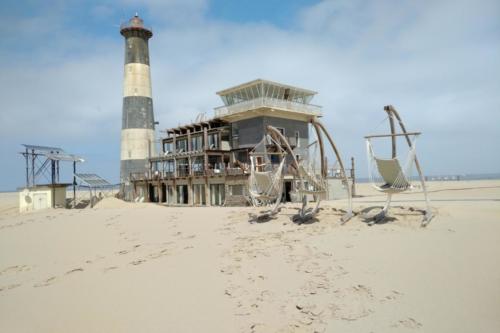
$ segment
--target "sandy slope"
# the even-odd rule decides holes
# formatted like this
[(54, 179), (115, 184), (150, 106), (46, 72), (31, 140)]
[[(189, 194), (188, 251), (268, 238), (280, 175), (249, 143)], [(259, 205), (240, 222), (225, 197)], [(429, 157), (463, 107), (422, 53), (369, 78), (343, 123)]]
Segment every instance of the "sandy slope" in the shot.
[[(343, 207), (344, 201), (326, 203), (318, 218), (319, 222), (299, 226), (289, 221), (296, 210), (294, 206), (288, 205), (275, 221), (251, 225), (246, 221), (253, 208), (168, 208), (152, 204), (128, 204), (111, 198), (103, 200), (94, 209), (74, 210), (50, 210), (22, 215), (15, 212), (16, 195), (0, 194), (0, 331), (5, 332), (358, 332), (471, 332), (475, 331), (492, 332), (500, 329), (500, 181), (430, 183), (433, 206), (437, 216), (426, 229), (420, 228), (418, 211), (409, 211), (407, 207), (424, 207), (419, 193), (399, 196), (392, 214), (396, 220), (369, 228), (358, 216), (344, 226), (338, 226), (339, 212), (335, 209)], [(381, 204), (384, 197), (362, 184), (357, 191), (365, 196), (355, 199), (355, 211)]]

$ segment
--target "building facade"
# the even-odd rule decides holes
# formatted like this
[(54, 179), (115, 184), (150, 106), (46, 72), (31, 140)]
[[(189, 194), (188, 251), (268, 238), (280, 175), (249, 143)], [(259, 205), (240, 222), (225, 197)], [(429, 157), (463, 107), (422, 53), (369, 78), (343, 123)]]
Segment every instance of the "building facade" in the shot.
[[(316, 92), (279, 83), (259, 79), (218, 92), (224, 105), (214, 109), (214, 118), (165, 130), (167, 135), (161, 139), (162, 152), (156, 157), (149, 158), (149, 172), (130, 173), (134, 196), (139, 200), (159, 202), (171, 205), (247, 205), (247, 180), (249, 169), (249, 153), (264, 137), (268, 125), (277, 127), (287, 139), (295, 155), (299, 158), (306, 157), (309, 140), (309, 122), (322, 115), (321, 107), (310, 103)], [(285, 171), (284, 200), (291, 201), (294, 188), (293, 175), (287, 170), (293, 158), (288, 156)], [(145, 193), (143, 199), (140, 193)]]

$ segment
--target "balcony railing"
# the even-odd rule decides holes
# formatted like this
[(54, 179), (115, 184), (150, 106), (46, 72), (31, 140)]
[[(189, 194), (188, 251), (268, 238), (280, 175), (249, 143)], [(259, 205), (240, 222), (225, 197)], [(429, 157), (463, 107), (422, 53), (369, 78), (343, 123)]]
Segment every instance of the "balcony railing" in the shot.
[(231, 105), (218, 107), (214, 109), (215, 117), (221, 117), (261, 108), (272, 108), (286, 111), (302, 113), (317, 116), (322, 116), (322, 108), (316, 105), (299, 103), (285, 100), (264, 97), (246, 101)]
[(244, 173), (244, 171), (240, 168), (228, 168), (227, 170), (226, 168), (226, 173), (228, 176), (232, 176), (243, 175)]
[(207, 176), (209, 177), (214, 176), (221, 176), (225, 175), (225, 170), (223, 169), (207, 169), (209, 170), (205, 170), (206, 177)]
[(130, 180), (135, 181), (142, 180), (146, 180), (151, 178), (151, 175), (149, 171), (145, 171), (147, 172), (134, 172), (130, 174)]
[(164, 179), (168, 179), (175, 178), (175, 172), (171, 171), (167, 171), (163, 172), (163, 177)]
[(187, 165), (180, 165), (182, 166), (178, 166), (177, 171), (177, 176), (180, 177), (185, 177), (190, 175), (189, 168), (189, 166)]

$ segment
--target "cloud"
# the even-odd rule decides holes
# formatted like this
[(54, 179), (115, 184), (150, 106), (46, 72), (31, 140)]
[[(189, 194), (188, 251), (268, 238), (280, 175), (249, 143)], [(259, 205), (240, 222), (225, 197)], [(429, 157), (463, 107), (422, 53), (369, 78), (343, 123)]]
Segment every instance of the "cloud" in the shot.
[(185, 25), (192, 24), (202, 19), (208, 8), (209, 3), (208, 0), (122, 0), (123, 4), (133, 9), (134, 6), (139, 8), (134, 9), (137, 11), (141, 8), (146, 8), (150, 16), (154, 18), (159, 18), (158, 23), (159, 26), (168, 25)]
[[(363, 136), (374, 131), (384, 131), (388, 127), (377, 126), (385, 117), (382, 106), (393, 103), (401, 113), (409, 128), (425, 132), (418, 146), (422, 162), (427, 173), (495, 172), (500, 164), (495, 144), (500, 141), (500, 94), (500, 69), (497, 62), (500, 57), (499, 5), (494, 1), (469, 2), (465, 1), (409, 2), (323, 1), (304, 9), (290, 28), (281, 28), (268, 23), (256, 23), (217, 21), (207, 15), (208, 1), (141, 1), (136, 4), (147, 11), (155, 32), (150, 45), (154, 108), (162, 129), (193, 121), (200, 112), (212, 113), (212, 108), (223, 104), (214, 92), (256, 78), (269, 79), (319, 91), (313, 102), (324, 107), (323, 121), (334, 136), (344, 157), (356, 156), (361, 177), (365, 168)], [(56, 36), (45, 46), (29, 28), (42, 20), (36, 15), (21, 34), (23, 39), (33, 41), (33, 48), (27, 53), (16, 46), (14, 59), (5, 46), (0, 49), (1, 64), (0, 91), (4, 109), (0, 113), (0, 137), (13, 143), (42, 143), (39, 133), (44, 133), (42, 141), (63, 146), (66, 141), (74, 149), (82, 148), (92, 162), (93, 171), (117, 179), (123, 69), (123, 41), (117, 30), (112, 36), (86, 30), (87, 26), (71, 27), (71, 33), (63, 32), (69, 21), (61, 19), (60, 13), (54, 16), (54, 23), (42, 34)], [(92, 7), (94, 15), (116, 15), (117, 8), (107, 3), (103, 8)], [(18, 162), (8, 165), (9, 170), (20, 173), (16, 185), (23, 181)], [(133, 2), (123, 0), (123, 4), (132, 10)]]

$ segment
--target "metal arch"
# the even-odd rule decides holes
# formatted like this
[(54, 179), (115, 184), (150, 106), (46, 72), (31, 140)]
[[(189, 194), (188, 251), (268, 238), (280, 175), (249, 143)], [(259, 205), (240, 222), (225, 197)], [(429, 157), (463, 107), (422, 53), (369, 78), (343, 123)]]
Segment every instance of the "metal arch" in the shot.
[[(392, 105), (388, 105), (383, 108), (388, 114), (391, 121), (391, 127), (393, 154), (394, 156), (396, 152), (395, 139), (395, 129), (393, 123), (393, 119), (392, 115), (396, 118), (408, 144), (411, 150), (412, 144), (410, 137), (411, 133), (407, 131), (402, 119), (396, 109)], [(416, 168), (419, 174), (419, 176), (426, 203), (426, 211), (422, 222), (422, 226), (426, 226), (430, 221), (433, 217), (430, 206), (427, 189), (424, 176), (419, 162), (416, 154), (414, 159)], [(391, 198), (389, 195), (385, 209), (389, 207)]]
[(315, 128), (320, 128), (323, 132), (327, 138), (335, 154), (341, 170), (343, 179), (345, 183), (348, 195), (348, 210), (346, 214), (341, 218), (341, 223), (343, 224), (353, 217), (352, 206), (352, 193), (344, 166), (343, 161), (335, 144), (332, 138), (322, 123), (318, 121), (312, 120), (311, 122)]
[[(326, 177), (326, 170), (324, 150), (324, 146), (321, 132), (322, 130), (329, 141), (335, 153), (341, 169), (343, 177), (348, 193), (348, 205), (349, 205), (347, 213), (341, 218), (341, 223), (343, 224), (353, 217), (352, 208), (352, 196), (351, 191), (345, 170), (344, 165), (337, 148), (333, 140), (325, 128), (320, 122), (311, 119), (311, 123), (315, 129), (320, 147), (321, 163), (321, 171), (323, 176)], [(279, 139), (292, 156), (296, 170), (299, 170), (298, 162), (287, 140), (279, 130), (272, 126), (268, 125), (267, 130), (273, 134)], [(302, 207), (299, 216), (302, 220), (310, 218), (316, 214), (319, 209), (321, 198), (314, 196), (317, 203), (310, 213), (306, 213), (306, 207), (307, 203), (304, 195), (302, 202)], [(300, 177), (301, 184), (304, 186), (304, 180)]]
[[(249, 222), (255, 222), (267, 220), (271, 218), (276, 215), (279, 211), (279, 206), (281, 202), (283, 194), (282, 191), (282, 186), (281, 188), (275, 202), (269, 210), (260, 212), (260, 215), (249, 214), (250, 219)], [(281, 141), (280, 137), (275, 137), (273, 134), (273, 130), (277, 131), (281, 136), (281, 133), (275, 129), (269, 131), (268, 127), (269, 135), (269, 139), (279, 150), (281, 150), (281, 154), (283, 159), (280, 163), (285, 163), (284, 159), (286, 159), (286, 153), (287, 155), (286, 149), (283, 149), (281, 145)], [(283, 183), (283, 173), (281, 176), (280, 182)], [(264, 144), (268, 139), (268, 138), (264, 136)], [(255, 146), (254, 148), (249, 154), (254, 154)], [(287, 145), (286, 139), (285, 141), (282, 141)], [(284, 166), (282, 164), (282, 169)], [(254, 201), (252, 198), (252, 202)]]

